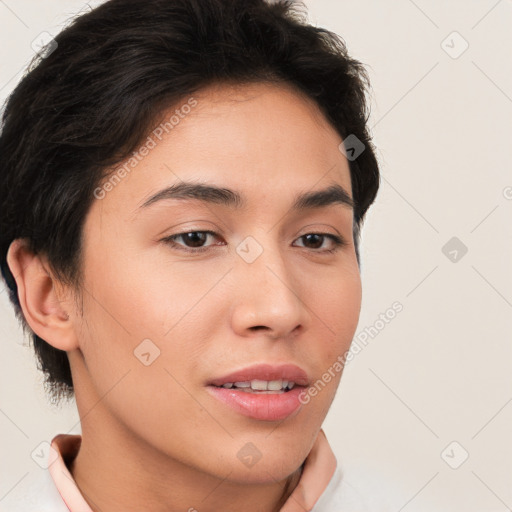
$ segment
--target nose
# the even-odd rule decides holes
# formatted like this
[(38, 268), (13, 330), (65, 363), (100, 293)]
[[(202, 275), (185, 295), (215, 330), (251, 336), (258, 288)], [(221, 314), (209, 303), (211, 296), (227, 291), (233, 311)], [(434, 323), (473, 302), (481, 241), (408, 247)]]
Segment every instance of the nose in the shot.
[(264, 246), (262, 253), (252, 262), (237, 254), (235, 266), (232, 273), (236, 291), (232, 309), (231, 321), (233, 330), (239, 335), (243, 337), (264, 335), (273, 339), (286, 338), (297, 334), (307, 328), (311, 319), (309, 309), (303, 298), (304, 287), (300, 286), (299, 277), (286, 262), (282, 253), (277, 247), (271, 247), (269, 243)]

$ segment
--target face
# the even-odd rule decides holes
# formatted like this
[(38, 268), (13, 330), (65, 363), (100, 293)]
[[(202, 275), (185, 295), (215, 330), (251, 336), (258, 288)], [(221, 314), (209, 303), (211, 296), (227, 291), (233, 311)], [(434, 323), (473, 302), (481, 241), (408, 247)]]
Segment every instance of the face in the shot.
[[(156, 144), (112, 187), (95, 200), (84, 225), (84, 263), (83, 320), (76, 330), (84, 365), (79, 372), (75, 357), (71, 360), (79, 405), (93, 389), (111, 415), (126, 431), (161, 454), (208, 474), (239, 481), (264, 482), (284, 478), (298, 468), (309, 452), (335, 394), (342, 373), (336, 370), (328, 381), (321, 376), (348, 350), (358, 322), (361, 300), (361, 284), (352, 235), (353, 209), (334, 193), (311, 204), (294, 205), (298, 196), (337, 186), (352, 197), (348, 162), (338, 148), (341, 138), (322, 115), (313, 102), (286, 86), (254, 84), (231, 88), (227, 86), (210, 87), (193, 96), (196, 102), (170, 131), (153, 137)], [(323, 386), (305, 405), (298, 398), (298, 384), (290, 391), (253, 392), (212, 386), (213, 381), (299, 380), (295, 367), (301, 369), (310, 386), (321, 379)], [(231, 194), (204, 194), (200, 199), (185, 192), (146, 202), (162, 189), (188, 183), (228, 189), (238, 194), (238, 201), (230, 201)], [(244, 455), (256, 447), (262, 457), (252, 468), (241, 462)], [(244, 371), (260, 364), (270, 365), (270, 373)]]

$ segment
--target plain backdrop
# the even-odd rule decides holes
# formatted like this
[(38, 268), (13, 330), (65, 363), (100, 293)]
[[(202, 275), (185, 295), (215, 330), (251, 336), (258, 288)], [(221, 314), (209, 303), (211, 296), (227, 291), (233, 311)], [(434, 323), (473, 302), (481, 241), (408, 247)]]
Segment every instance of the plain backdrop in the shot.
[[(511, 155), (512, 125), (512, 0), (393, 0), (308, 0), (310, 22), (337, 32), (345, 41), (351, 55), (366, 65), (372, 83), (370, 124), (382, 172), (382, 187), (363, 228), (362, 247), (363, 306), (356, 336), (369, 338), (346, 368), (337, 395), (323, 428), (351, 483), (370, 496), (378, 489), (385, 493), (393, 511), (503, 512), (512, 508), (512, 227), (512, 182)], [(1, 463), (0, 499), (30, 472), (41, 471), (29, 454), (43, 441), (49, 441), (58, 433), (81, 433), (75, 405), (58, 408), (48, 405), (32, 352), (15, 318), (3, 286), (0, 293), (0, 395)], [(56, 35), (67, 19), (88, 6), (79, 0), (0, 0), (0, 100), (6, 98), (34, 53), (33, 43), (43, 32)], [(404, 309), (383, 327), (379, 319), (397, 300)]]

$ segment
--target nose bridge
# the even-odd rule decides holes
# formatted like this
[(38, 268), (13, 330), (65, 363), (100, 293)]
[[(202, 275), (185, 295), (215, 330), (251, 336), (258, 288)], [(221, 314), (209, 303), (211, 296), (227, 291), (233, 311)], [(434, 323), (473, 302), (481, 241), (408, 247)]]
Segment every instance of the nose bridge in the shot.
[(293, 282), (290, 276), (279, 242), (269, 233), (252, 236), (247, 236), (238, 246), (236, 250), (238, 257), (243, 261), (238, 261), (237, 264), (242, 275), (247, 279), (255, 279), (265, 291), (274, 291), (278, 293), (286, 295), (293, 294)]
[(283, 336), (306, 322), (305, 308), (299, 293), (294, 284), (293, 276), (286, 265), (285, 256), (272, 232), (247, 237), (236, 247), (237, 259), (235, 266), (235, 277), (239, 290), (237, 307), (234, 313), (234, 320), (235, 328), (242, 330), (254, 327), (266, 327), (274, 332), (275, 336)]

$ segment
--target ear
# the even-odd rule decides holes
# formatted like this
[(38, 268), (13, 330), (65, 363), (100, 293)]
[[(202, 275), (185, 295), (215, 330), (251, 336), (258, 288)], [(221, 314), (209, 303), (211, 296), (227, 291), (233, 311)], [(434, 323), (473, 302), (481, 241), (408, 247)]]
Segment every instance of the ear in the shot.
[(31, 253), (26, 239), (16, 239), (10, 245), (7, 255), (7, 262), (17, 284), (18, 296), (25, 319), (34, 333), (54, 347), (61, 350), (67, 351), (78, 348), (78, 341), (75, 333), (73, 321), (73, 311), (70, 291), (51, 275), (47, 260), (44, 256)]

